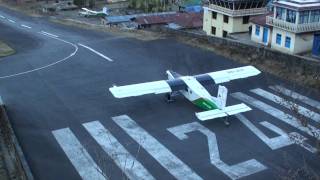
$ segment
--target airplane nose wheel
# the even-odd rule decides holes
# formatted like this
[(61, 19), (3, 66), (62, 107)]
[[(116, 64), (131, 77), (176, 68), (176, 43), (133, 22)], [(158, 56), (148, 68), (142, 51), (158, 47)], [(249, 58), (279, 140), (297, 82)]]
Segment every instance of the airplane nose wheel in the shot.
[(228, 119), (228, 116), (224, 118), (224, 123), (228, 128), (230, 125), (230, 123)]

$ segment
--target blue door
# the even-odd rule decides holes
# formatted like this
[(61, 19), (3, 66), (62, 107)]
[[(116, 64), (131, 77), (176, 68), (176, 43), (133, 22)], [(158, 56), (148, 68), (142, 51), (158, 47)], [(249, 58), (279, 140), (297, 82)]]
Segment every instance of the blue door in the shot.
[(314, 37), (313, 45), (312, 54), (316, 56), (320, 56), (320, 34), (315, 34)]
[(268, 42), (268, 28), (264, 27), (263, 30), (263, 42), (266, 43)]

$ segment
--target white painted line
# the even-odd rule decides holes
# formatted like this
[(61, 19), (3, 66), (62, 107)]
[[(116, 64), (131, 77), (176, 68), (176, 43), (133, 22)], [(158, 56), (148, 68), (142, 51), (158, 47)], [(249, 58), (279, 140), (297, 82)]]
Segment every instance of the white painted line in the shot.
[(78, 46), (70, 42), (57, 38), (49, 36), (48, 37), (55, 39), (59, 41), (61, 41), (74, 47), (74, 51), (71, 54), (64, 58), (50, 64), (37, 68), (21, 72), (13, 74), (2, 76), (0, 76), (0, 79), (5, 79), (15, 77), (22, 75), (28, 74), (34, 72), (48, 68), (63, 62), (66, 61), (72, 57), (76, 54), (78, 50)]
[(125, 115), (120, 116), (112, 118), (114, 122), (120, 126), (126, 133), (138, 143), (156, 160), (166, 169), (178, 180), (192, 179), (194, 180), (203, 179), (198, 175), (191, 169), (173, 154), (164, 146), (147, 132), (143, 129), (130, 118)]
[(0, 14), (0, 18), (6, 19), (5, 18), (5, 17), (1, 15)]
[(9, 19), (7, 20), (12, 23), (17, 23), (13, 20)]
[[(301, 124), (298, 119), (275, 108), (258, 100), (243, 93), (239, 92), (236, 93), (231, 94), (231, 96), (235, 98), (245, 102), (257, 108), (274, 117), (298, 129), (314, 137), (314, 133), (316, 133), (318, 136), (320, 132), (319, 129), (315, 128), (314, 126), (308, 125), (306, 127)], [(320, 139), (320, 136), (316, 138)]]
[(298, 93), (294, 91), (288, 89), (282, 86), (278, 85), (274, 86), (270, 86), (269, 88), (277, 92), (281, 93), (285, 95), (301, 101), (304, 103), (309, 105), (318, 109), (320, 109), (320, 102), (309, 98)]
[(21, 26), (26, 28), (31, 29), (32, 27), (22, 24), (21, 25)]
[(78, 45), (83, 47), (93, 52), (103, 58), (111, 62), (114, 61), (112, 59), (95, 50), (87, 46), (80, 43), (78, 43)]
[(111, 133), (111, 132), (104, 128), (102, 124), (97, 121), (93, 121), (95, 122), (91, 122), (83, 124), (83, 125), (90, 134), (98, 143), (103, 149), (115, 162), (120, 169), (125, 173), (128, 178), (133, 180), (136, 179), (153, 180), (155, 179), (143, 166), (138, 160), (129, 153)]
[(231, 179), (239, 179), (243, 177), (251, 175), (267, 169), (268, 168), (256, 160), (252, 159), (235, 164), (231, 165), (229, 165), (223, 161), (221, 159), (219, 150), (218, 146), (218, 142), (215, 133), (211, 131), (207, 128), (197, 122), (192, 122), (194, 123), (191, 123), (180, 125), (170, 128), (166, 129), (173, 134), (178, 138), (181, 140), (185, 140), (185, 139), (189, 138), (187, 134), (192, 132), (197, 131), (201, 132), (203, 135), (207, 137), (207, 140), (210, 158), (211, 164), (213, 165), (221, 171)]
[(1, 96), (0, 97), (0, 106), (4, 105), (4, 103)]
[(281, 105), (292, 111), (296, 111), (300, 114), (315, 121), (316, 122), (320, 122), (320, 114), (317, 113), (295, 103), (287, 100), (283, 98), (273, 94), (265, 90), (258, 88), (250, 91), (271, 101)]
[(63, 128), (65, 129), (61, 129), (53, 131), (52, 132), (57, 141), (79, 174), (84, 180), (90, 180), (95, 179), (100, 180), (104, 180), (106, 179), (105, 175), (103, 175), (101, 170), (94, 161), (69, 128)]
[[(271, 138), (268, 137), (252, 123), (244, 116), (241, 114), (239, 114), (235, 116), (261, 140), (273, 150), (277, 149), (293, 144), (293, 142), (291, 142), (289, 136), (285, 133), (279, 128), (271, 124), (261, 124), (263, 125), (274, 132), (280, 135), (280, 136), (275, 137)], [(265, 122), (267, 121), (262, 121)]]
[(60, 37), (54, 34), (43, 31), (42, 31), (39, 33), (47, 36), (50, 36), (56, 38)]

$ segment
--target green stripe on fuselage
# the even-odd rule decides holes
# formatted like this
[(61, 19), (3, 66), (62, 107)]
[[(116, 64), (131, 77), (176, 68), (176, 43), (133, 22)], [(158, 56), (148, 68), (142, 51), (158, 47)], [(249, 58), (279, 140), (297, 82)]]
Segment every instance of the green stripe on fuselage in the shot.
[(217, 105), (215, 104), (211, 101), (204, 98), (198, 98), (200, 99), (195, 99), (197, 100), (193, 101), (193, 105), (194, 104), (204, 110), (211, 110), (218, 109)]

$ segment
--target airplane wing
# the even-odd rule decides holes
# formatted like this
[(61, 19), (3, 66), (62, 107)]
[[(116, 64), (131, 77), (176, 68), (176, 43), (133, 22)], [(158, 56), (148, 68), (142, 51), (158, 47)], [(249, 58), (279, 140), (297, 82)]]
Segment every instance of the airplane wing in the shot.
[(227, 82), (237, 79), (246, 78), (251, 76), (255, 76), (261, 73), (259, 70), (252, 66), (245, 66), (243, 67), (230, 69), (219, 71), (208, 73), (206, 74), (208, 75), (214, 80), (216, 84)]
[(252, 109), (243, 103), (240, 104), (226, 107), (223, 109), (218, 109), (196, 113), (197, 118), (202, 121), (213, 119), (221, 117), (224, 117), (237, 114), (240, 113), (252, 110)]
[(148, 94), (156, 94), (167, 93), (172, 92), (172, 91), (169, 85), (166, 81), (162, 80), (161, 81), (157, 81), (144, 83), (130, 85), (122, 86), (116, 87), (118, 86), (116, 86), (109, 88), (110, 92), (117, 98), (121, 98), (134, 96), (138, 96)]

